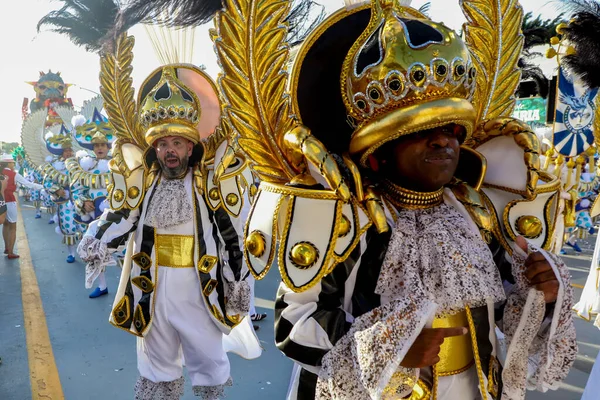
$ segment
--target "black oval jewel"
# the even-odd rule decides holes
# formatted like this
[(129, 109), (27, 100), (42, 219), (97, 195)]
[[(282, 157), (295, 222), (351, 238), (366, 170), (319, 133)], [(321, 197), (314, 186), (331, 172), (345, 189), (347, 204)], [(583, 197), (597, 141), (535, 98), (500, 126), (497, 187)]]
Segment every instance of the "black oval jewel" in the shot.
[(357, 100), (356, 103), (357, 107), (362, 110), (364, 110), (366, 107), (366, 102), (363, 100)]
[(441, 76), (445, 76), (447, 72), (447, 67), (444, 65), (438, 65), (437, 70), (437, 74)]
[(376, 89), (371, 89), (369, 92), (369, 96), (374, 100), (378, 100), (380, 98), (380, 94), (378, 90)]
[(471, 68), (469, 73), (470, 75), (470, 77), (471, 79), (475, 77), (476, 75), (476, 70), (473, 66), (473, 68)]
[(155, 93), (154, 96), (154, 100), (158, 102), (159, 101), (169, 99), (171, 96), (171, 89), (168, 83), (164, 83)]
[(421, 70), (417, 70), (413, 72), (413, 78), (418, 82), (422, 81), (425, 77), (425, 73)]
[(189, 102), (192, 103), (194, 102), (192, 95), (185, 90), (180, 88), (181, 90), (181, 94), (184, 100)]
[(401, 83), (399, 79), (392, 79), (389, 83), (388, 85), (389, 87), (392, 91), (396, 91), (400, 90), (401, 86)]
[(456, 73), (458, 76), (462, 76), (464, 75), (466, 71), (465, 70), (465, 66), (463, 65), (458, 65), (456, 68)]
[(123, 318), (125, 315), (126, 314), (122, 311), (119, 311), (117, 314), (117, 315), (119, 318)]

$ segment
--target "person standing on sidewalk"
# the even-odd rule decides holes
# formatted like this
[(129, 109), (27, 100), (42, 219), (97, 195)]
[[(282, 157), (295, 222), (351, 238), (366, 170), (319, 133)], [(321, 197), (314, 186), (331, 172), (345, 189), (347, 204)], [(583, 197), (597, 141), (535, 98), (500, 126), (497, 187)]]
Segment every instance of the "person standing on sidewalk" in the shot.
[(17, 183), (29, 188), (37, 190), (43, 189), (42, 185), (27, 181), (24, 177), (14, 170), (15, 162), (10, 154), (3, 154), (0, 162), (0, 166), (2, 173), (6, 178), (6, 187), (4, 191), (4, 195), (6, 204), (6, 219), (3, 225), (2, 231), (5, 247), (5, 254), (7, 254), (9, 259), (18, 259), (20, 255), (14, 254), (14, 246), (16, 239), (16, 233), (17, 211), (16, 199), (14, 194), (17, 189)]

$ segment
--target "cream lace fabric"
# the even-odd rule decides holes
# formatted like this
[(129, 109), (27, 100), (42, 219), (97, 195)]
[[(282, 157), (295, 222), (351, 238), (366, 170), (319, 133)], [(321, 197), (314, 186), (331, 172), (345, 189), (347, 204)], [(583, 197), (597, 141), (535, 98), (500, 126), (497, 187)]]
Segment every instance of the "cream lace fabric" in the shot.
[[(323, 358), (317, 386), (317, 400), (336, 399), (398, 399), (409, 395), (418, 377), (417, 371), (401, 367), (400, 363), (427, 321), (435, 315), (453, 314), (468, 306), (473, 308), (507, 299), (498, 271), (488, 247), (458, 211), (449, 205), (443, 204), (432, 209), (400, 212), (378, 280), (376, 292), (390, 301), (356, 319), (350, 330)], [(546, 307), (542, 293), (530, 288), (524, 274), (525, 254), (515, 254), (511, 270), (517, 281), (508, 297), (504, 315), (504, 328), (508, 352), (503, 375), (503, 400), (523, 400), (526, 389), (548, 390), (556, 387), (566, 376), (577, 352), (577, 347), (570, 309), (573, 303), (568, 270), (557, 256), (543, 252), (553, 267), (562, 285), (551, 322), (544, 321)]]
[(424, 298), (420, 299), (402, 298), (394, 300), (363, 315), (355, 320), (349, 332), (337, 342), (335, 346), (323, 357), (322, 366), (317, 383), (316, 400), (382, 399), (387, 400), (398, 399), (410, 393), (418, 378), (418, 370), (400, 367), (400, 363), (427, 321), (435, 311), (436, 305)]
[(183, 179), (162, 179), (158, 184), (148, 207), (148, 211), (146, 215), (146, 224), (155, 228), (167, 229), (190, 221), (193, 217), (193, 211), (190, 197), (187, 193)]
[(557, 389), (560, 382), (566, 377), (577, 354), (576, 334), (572, 318), (573, 295), (569, 271), (559, 257), (530, 245), (529, 252), (541, 251), (550, 263), (561, 285), (550, 321), (544, 319), (546, 308), (543, 294), (535, 289), (530, 288), (524, 274), (526, 254), (516, 250), (513, 255), (512, 272), (516, 282), (508, 296), (508, 300), (504, 311), (503, 326), (508, 346), (508, 351), (502, 375), (503, 385), (502, 400), (520, 400), (525, 398), (526, 389), (544, 391)]
[(107, 265), (113, 265), (115, 262), (105, 243), (98, 239), (92, 236), (84, 236), (78, 246), (77, 251), (81, 259), (86, 262), (85, 281), (85, 286), (87, 289), (92, 288), (94, 282), (105, 269)]
[(135, 400), (178, 400), (184, 395), (184, 378), (182, 377), (170, 382), (153, 382), (146, 378), (140, 376), (137, 381), (135, 387)]
[(467, 306), (474, 308), (486, 305), (489, 300), (493, 303), (505, 300), (505, 295), (499, 272), (488, 247), (478, 234), (474, 232), (462, 215), (453, 207), (444, 203), (439, 206), (423, 210), (401, 210), (390, 243), (381, 271), (375, 293), (391, 299), (400, 298), (410, 295), (428, 298), (438, 305), (437, 316), (459, 313)]

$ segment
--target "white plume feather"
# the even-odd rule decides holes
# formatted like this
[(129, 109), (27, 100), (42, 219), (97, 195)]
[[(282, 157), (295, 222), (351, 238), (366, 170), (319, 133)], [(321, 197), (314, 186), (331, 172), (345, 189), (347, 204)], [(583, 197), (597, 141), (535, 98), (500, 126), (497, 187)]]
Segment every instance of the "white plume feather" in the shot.
[(77, 115), (72, 118), (71, 123), (74, 129), (75, 128), (85, 125), (87, 121), (86, 117), (82, 115)]

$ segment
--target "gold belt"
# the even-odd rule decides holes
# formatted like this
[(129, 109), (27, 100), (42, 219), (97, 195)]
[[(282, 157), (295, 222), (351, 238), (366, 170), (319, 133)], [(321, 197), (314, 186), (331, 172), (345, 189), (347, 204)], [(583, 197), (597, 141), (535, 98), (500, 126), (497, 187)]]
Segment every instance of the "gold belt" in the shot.
[[(437, 372), (441, 376), (455, 375), (463, 372), (472, 366), (474, 361), (474, 357), (470, 334), (450, 337), (445, 338), (443, 344), (441, 345), (439, 354), (440, 360), (436, 365)], [(456, 314), (442, 318), (435, 318), (433, 322), (433, 328), (465, 327), (469, 327), (466, 311), (464, 310)]]
[(155, 246), (157, 257), (157, 262), (159, 266), (178, 268), (194, 268), (194, 236), (190, 235), (177, 235), (155, 234)]

